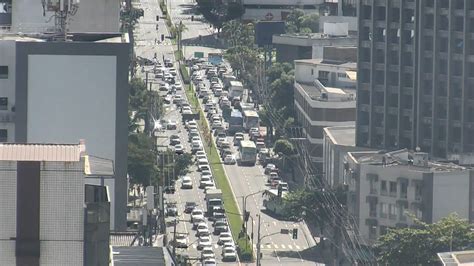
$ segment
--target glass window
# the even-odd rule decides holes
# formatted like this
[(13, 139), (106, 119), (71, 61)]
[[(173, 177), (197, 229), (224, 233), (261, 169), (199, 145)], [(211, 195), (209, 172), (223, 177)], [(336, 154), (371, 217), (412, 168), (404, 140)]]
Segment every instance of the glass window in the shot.
[(0, 110), (8, 110), (8, 98), (6, 97), (0, 97)]
[(387, 189), (387, 181), (382, 180), (381, 183), (381, 195), (387, 195), (388, 190)]
[(7, 142), (8, 133), (7, 129), (0, 129), (0, 142)]
[(395, 182), (390, 182), (389, 185), (390, 189), (389, 187), (390, 191), (390, 196), (396, 196), (397, 194), (397, 183)]
[(8, 79), (8, 73), (9, 75), (8, 67), (9, 66), (0, 66), (0, 79)]

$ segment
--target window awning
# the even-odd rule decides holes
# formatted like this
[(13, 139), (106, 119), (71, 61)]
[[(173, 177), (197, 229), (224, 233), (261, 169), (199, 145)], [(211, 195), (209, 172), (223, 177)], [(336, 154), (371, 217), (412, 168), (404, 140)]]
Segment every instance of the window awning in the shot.
[(350, 80), (352, 80), (356, 81), (357, 79), (357, 72), (355, 71), (346, 71), (346, 73)]

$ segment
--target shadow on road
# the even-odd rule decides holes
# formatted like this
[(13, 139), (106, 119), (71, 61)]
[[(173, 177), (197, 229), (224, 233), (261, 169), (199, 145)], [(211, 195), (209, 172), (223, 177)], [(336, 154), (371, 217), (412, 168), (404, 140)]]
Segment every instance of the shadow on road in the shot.
[(187, 46), (201, 46), (219, 49), (225, 49), (227, 48), (219, 38), (217, 38), (217, 33), (213, 33), (215, 34), (203, 35), (200, 37), (190, 38), (184, 39), (181, 41), (182, 45)]
[(324, 259), (322, 255), (323, 251), (319, 246), (314, 246), (298, 252), (296, 251), (289, 251), (291, 250), (285, 251), (278, 251), (277, 254), (280, 257), (285, 257), (289, 258), (302, 259), (307, 261), (311, 261), (319, 263), (324, 263)]

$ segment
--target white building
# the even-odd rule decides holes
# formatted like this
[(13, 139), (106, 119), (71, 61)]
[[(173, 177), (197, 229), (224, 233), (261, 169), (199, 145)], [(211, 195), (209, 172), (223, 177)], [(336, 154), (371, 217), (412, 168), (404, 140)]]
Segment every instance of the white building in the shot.
[(112, 227), (125, 229), (127, 188), (128, 101), (129, 44), (127, 38), (118, 34), (96, 35), (100, 41), (82, 41), (52, 42), (14, 35), (0, 36), (0, 142), (45, 143), (70, 143), (84, 138), (90, 146), (90, 152), (99, 157), (112, 160), (115, 164), (116, 179), (110, 182), (112, 202)]
[[(15, 144), (0, 144), (0, 179), (2, 180), (0, 188), (1, 205), (0, 248), (0, 265), (91, 265), (89, 261), (108, 262), (109, 252), (108, 232), (109, 228), (109, 205), (107, 192), (102, 187), (86, 185), (86, 179), (92, 172), (89, 162), (90, 158), (85, 152), (85, 144)], [(107, 175), (113, 175), (110, 171)]]
[(373, 244), (377, 237), (385, 233), (388, 228), (412, 226), (414, 221), (406, 214), (410, 213), (424, 222), (433, 223), (454, 212), (473, 223), (474, 217), (474, 210), (469, 206), (474, 199), (474, 172), (470, 169), (453, 164), (430, 161), (427, 153), (419, 152), (410, 152), (406, 150), (401, 150), (388, 153), (377, 151), (349, 152), (346, 156), (344, 166), (344, 177), (348, 182), (348, 210), (356, 219), (360, 234), (369, 244)]

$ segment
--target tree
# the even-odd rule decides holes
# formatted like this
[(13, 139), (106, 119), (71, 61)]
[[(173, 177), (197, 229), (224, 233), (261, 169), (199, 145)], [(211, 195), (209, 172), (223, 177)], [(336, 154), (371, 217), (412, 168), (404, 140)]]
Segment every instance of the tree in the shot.
[(131, 182), (135, 184), (140, 184), (144, 186), (159, 182), (159, 173), (158, 169), (155, 164), (156, 156), (153, 149), (153, 141), (146, 134), (140, 133), (129, 135), (128, 148), (128, 172), (131, 178)]
[(305, 14), (303, 10), (299, 9), (294, 9), (287, 17), (285, 24), (287, 33), (314, 33), (319, 31), (319, 16), (317, 13)]
[(301, 24), (301, 19), (304, 15), (304, 11), (300, 9), (294, 9), (290, 14), (289, 13), (285, 22), (286, 30), (287, 33), (296, 33), (300, 32)]
[(309, 33), (313, 32), (314, 33), (319, 31), (319, 15), (316, 13), (313, 13), (305, 15), (301, 18), (301, 27), (300, 31), (302, 31), (304, 29), (309, 29)]
[(245, 11), (243, 7), (238, 3), (218, 4), (216, 5), (214, 0), (197, 0), (198, 8), (203, 15), (206, 19), (208, 21), (216, 28), (220, 31), (223, 26), (225, 22), (237, 19), (241, 17)]
[(278, 154), (280, 152), (285, 155), (288, 156), (295, 154), (295, 149), (292, 143), (285, 139), (280, 139), (276, 141), (274, 147), (274, 152)]
[(381, 263), (385, 263), (391, 265), (433, 265), (439, 263), (436, 253), (454, 250), (463, 250), (473, 248), (474, 238), (473, 225), (468, 223), (468, 221), (460, 218), (457, 214), (452, 214), (433, 224), (424, 223), (413, 217), (415, 225), (413, 228), (405, 228), (389, 229), (388, 232), (380, 237), (375, 247), (378, 254), (378, 259)]

